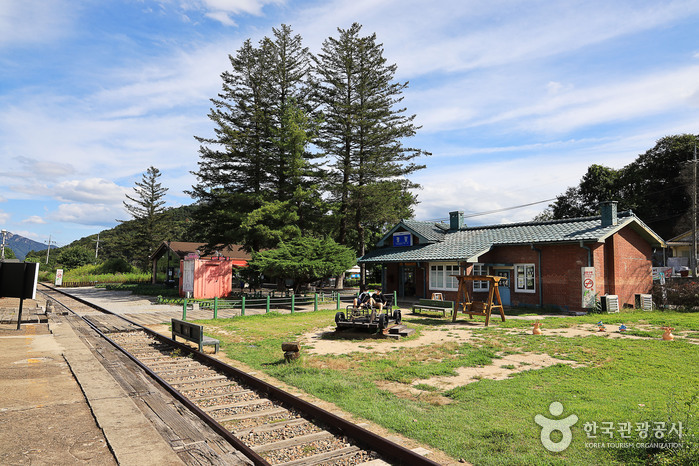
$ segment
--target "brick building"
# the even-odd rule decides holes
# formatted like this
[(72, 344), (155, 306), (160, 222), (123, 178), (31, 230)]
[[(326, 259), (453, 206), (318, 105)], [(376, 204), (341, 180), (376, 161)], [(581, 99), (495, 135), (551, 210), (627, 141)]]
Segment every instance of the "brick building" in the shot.
[[(384, 292), (397, 291), (400, 297), (430, 297), (433, 292), (442, 292), (444, 299), (455, 300), (458, 282), (452, 275), (464, 274), (501, 276), (507, 278), (500, 290), (504, 305), (552, 306), (573, 311), (590, 306), (596, 296), (611, 294), (619, 296), (619, 303), (633, 305), (635, 293), (648, 293), (652, 286), (651, 270), (653, 249), (666, 247), (664, 241), (630, 211), (618, 213), (616, 201), (601, 204), (601, 216), (561, 220), (471, 227), (463, 225), (463, 212), (450, 212), (450, 225), (435, 222), (402, 221), (388, 232), (377, 244), (377, 248), (360, 258), (359, 263), (382, 265)], [(473, 282), (471, 291), (477, 301), (487, 298), (488, 282)]]

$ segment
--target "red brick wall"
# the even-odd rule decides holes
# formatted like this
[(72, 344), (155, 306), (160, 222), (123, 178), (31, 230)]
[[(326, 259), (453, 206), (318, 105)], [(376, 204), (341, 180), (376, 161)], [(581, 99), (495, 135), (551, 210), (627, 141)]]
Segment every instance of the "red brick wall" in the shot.
[[(588, 266), (588, 250), (576, 244), (537, 245), (541, 252), (541, 272), (539, 270), (538, 253), (527, 246), (499, 247), (481, 257), (480, 261), (486, 263), (505, 263), (509, 264), (530, 263), (535, 265), (536, 293), (526, 293), (516, 292), (514, 284), (511, 288), (511, 300), (513, 305), (523, 304), (538, 305), (540, 302), (539, 271), (543, 282), (543, 304), (565, 307), (570, 310), (581, 310), (582, 298), (581, 267)], [(611, 238), (606, 243), (586, 244), (591, 250), (592, 261), (596, 274), (597, 295), (610, 294), (619, 294), (620, 304), (634, 304), (634, 293), (648, 293), (652, 287), (651, 268), (652, 247), (631, 228), (625, 228)], [(513, 273), (512, 280), (513, 284), (516, 278)]]
[(626, 304), (634, 305), (634, 293), (649, 293), (652, 287), (651, 263), (652, 248), (641, 236), (630, 228), (626, 228), (606, 241), (605, 246), (608, 252), (613, 249), (614, 253), (613, 258), (609, 253), (605, 258), (605, 269), (611, 274), (606, 277), (605, 287), (608, 293), (618, 295), (620, 305)]

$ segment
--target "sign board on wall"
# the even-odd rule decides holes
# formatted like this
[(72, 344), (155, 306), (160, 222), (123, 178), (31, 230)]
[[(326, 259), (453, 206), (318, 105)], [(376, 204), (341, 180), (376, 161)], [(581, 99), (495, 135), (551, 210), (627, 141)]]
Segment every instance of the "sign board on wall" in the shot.
[(582, 308), (594, 308), (596, 305), (596, 286), (595, 267), (581, 267), (582, 279)]
[(58, 269), (56, 270), (55, 279), (55, 286), (62, 286), (63, 273), (63, 269)]
[(409, 232), (397, 232), (393, 234), (393, 247), (401, 247), (412, 246), (412, 234)]

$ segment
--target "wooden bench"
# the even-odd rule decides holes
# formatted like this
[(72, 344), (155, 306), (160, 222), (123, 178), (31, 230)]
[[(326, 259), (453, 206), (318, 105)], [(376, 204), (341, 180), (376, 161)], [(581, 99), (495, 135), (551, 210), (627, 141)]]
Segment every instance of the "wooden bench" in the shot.
[(418, 304), (412, 306), (412, 312), (418, 314), (419, 314), (418, 310), (421, 311), (433, 311), (442, 312), (445, 318), (448, 310), (451, 314), (454, 309), (454, 301), (447, 301), (427, 299), (420, 299)]
[(220, 343), (219, 340), (209, 337), (204, 336), (203, 331), (203, 326), (174, 318), (171, 319), (172, 331), (172, 339), (176, 341), (176, 337), (178, 336), (192, 342), (198, 344), (201, 353), (204, 345), (211, 345), (215, 346), (215, 353), (218, 352)]

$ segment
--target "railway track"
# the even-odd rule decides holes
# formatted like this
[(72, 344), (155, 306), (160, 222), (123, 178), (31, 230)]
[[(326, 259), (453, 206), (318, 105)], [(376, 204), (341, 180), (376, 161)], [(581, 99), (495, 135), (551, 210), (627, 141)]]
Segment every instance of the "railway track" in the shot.
[(303, 400), (253, 376), (111, 312), (45, 285), (42, 292), (60, 307), (67, 309), (84, 319), (98, 333), (135, 362), (164, 388), (255, 464), (266, 465), (345, 465), (366, 464), (436, 465), (433, 461)]

